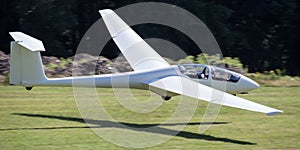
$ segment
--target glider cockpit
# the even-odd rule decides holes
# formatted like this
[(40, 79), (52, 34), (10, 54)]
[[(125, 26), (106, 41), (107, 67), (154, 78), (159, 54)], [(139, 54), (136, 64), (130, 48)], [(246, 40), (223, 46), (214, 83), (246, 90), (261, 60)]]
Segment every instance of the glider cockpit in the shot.
[(181, 72), (182, 73), (193, 79), (198, 79), (207, 80), (209, 79), (221, 81), (226, 81), (236, 83), (239, 81), (241, 77), (238, 74), (228, 70), (221, 68), (213, 66), (206, 65), (200, 64), (181, 64), (183, 65), (178, 65), (178, 67)]

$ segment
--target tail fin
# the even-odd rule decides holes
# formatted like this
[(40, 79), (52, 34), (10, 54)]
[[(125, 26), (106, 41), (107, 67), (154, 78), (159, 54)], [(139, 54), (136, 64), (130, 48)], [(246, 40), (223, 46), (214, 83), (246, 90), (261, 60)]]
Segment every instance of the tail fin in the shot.
[(15, 41), (11, 42), (11, 48), (10, 71), (10, 84), (19, 85), (21, 85), (27, 87), (26, 89), (30, 89), (35, 85), (42, 81), (47, 80), (47, 79), (45, 75), (43, 66), (41, 58), (40, 51), (45, 51), (42, 41), (36, 39), (21, 32), (10, 32), (9, 34), (12, 36)]

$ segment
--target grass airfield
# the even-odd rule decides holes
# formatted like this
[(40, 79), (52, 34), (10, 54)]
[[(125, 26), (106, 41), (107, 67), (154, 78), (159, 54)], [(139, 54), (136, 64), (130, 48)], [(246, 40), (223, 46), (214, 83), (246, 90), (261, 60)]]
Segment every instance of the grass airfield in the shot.
[[(121, 147), (106, 141), (95, 134), (82, 119), (75, 102), (72, 88), (44, 87), (36, 87), (27, 92), (24, 88), (15, 86), (0, 86), (0, 149), (6, 150), (7, 149), (128, 149), (130, 148)], [(283, 110), (284, 114), (268, 117), (263, 114), (225, 107), (222, 107), (220, 114), (214, 124), (203, 134), (199, 134), (199, 126), (205, 109), (206, 103), (200, 102), (194, 115), (191, 120), (183, 130), (166, 142), (146, 149), (251, 149), (300, 149), (300, 87), (262, 87), (245, 95), (238, 95), (247, 99), (272, 107)], [(114, 96), (112, 89), (97, 89), (103, 105), (107, 112), (114, 118), (125, 125), (138, 128), (152, 126), (159, 124), (168, 118), (176, 109), (179, 99), (178, 97), (174, 97), (169, 101), (163, 103), (158, 109), (151, 113), (145, 113), (141, 114), (130, 111), (121, 106)], [(173, 126), (180, 126), (183, 122), (179, 122), (172, 124), (167, 124), (155, 132), (139, 130), (135, 131), (145, 134), (161, 135), (166, 137), (170, 137), (166, 131), (176, 131)], [(149, 91), (132, 90), (133, 94), (141, 101), (149, 96)], [(104, 128), (111, 131), (117, 127), (104, 126), (103, 121), (95, 120), (92, 128)]]

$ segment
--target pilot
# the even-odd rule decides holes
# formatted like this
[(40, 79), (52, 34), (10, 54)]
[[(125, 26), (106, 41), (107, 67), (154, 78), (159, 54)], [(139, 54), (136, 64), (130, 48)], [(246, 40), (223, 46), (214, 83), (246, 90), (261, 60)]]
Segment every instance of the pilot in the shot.
[(202, 72), (199, 71), (197, 74), (198, 78), (201, 79), (207, 79), (208, 76), (206, 74), (206, 69), (208, 68), (204, 68)]

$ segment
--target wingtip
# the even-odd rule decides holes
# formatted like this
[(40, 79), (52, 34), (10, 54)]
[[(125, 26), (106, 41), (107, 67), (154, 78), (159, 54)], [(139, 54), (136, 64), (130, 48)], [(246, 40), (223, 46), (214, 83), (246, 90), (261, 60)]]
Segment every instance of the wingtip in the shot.
[(16, 31), (12, 31), (14, 32), (9, 32), (9, 35), (13, 38), (14, 38), (15, 41), (15, 35), (20, 34), (22, 34), (22, 32)]
[(266, 113), (267, 116), (271, 116), (276, 115), (284, 112), (280, 110), (277, 111)]
[(114, 12), (113, 10), (109, 9), (102, 9), (104, 10), (99, 10), (100, 15), (103, 17)]

